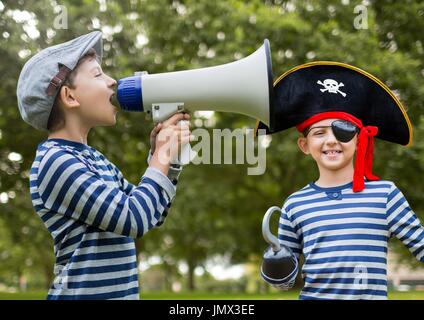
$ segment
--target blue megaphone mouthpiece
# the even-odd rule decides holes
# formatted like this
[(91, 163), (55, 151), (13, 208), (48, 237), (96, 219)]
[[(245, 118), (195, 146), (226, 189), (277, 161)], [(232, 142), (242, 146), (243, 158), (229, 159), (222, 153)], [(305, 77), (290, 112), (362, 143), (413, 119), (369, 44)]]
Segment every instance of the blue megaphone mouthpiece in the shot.
[(141, 76), (131, 76), (118, 80), (117, 87), (117, 99), (121, 108), (126, 111), (143, 112), (142, 88), (141, 83)]

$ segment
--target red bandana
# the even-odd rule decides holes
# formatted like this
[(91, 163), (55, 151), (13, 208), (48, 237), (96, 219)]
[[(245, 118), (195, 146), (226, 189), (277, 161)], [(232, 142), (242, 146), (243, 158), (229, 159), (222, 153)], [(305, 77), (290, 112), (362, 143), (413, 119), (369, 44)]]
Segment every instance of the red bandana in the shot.
[(325, 112), (314, 115), (295, 127), (299, 132), (303, 132), (309, 126), (319, 121), (332, 118), (346, 120), (356, 125), (360, 130), (358, 137), (358, 142), (357, 146), (355, 163), (353, 181), (353, 192), (361, 192), (364, 188), (364, 176), (369, 180), (379, 180), (380, 178), (372, 174), (372, 166), (374, 146), (374, 136), (376, 136), (378, 132), (378, 127), (374, 126), (363, 126), (362, 121), (348, 113), (342, 112)]

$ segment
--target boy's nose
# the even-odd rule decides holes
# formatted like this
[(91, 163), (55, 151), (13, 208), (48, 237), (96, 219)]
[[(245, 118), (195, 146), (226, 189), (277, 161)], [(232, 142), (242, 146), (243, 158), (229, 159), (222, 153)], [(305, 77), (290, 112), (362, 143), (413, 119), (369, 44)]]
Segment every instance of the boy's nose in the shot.
[(117, 82), (114, 78), (110, 77), (107, 78), (109, 78), (108, 81), (108, 86), (113, 88), (116, 87), (117, 83)]
[(338, 141), (331, 130), (330, 131), (327, 137), (326, 142), (328, 144), (336, 144)]

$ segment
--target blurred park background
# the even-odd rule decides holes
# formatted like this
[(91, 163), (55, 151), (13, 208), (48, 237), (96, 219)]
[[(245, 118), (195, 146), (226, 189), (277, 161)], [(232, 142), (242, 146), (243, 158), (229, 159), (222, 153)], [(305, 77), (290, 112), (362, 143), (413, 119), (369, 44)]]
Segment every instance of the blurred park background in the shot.
[[(102, 30), (104, 34), (103, 70), (118, 79), (141, 70), (156, 73), (211, 66), (238, 60), (254, 52), (267, 37), (271, 45), (274, 78), (293, 66), (315, 60), (333, 60), (355, 65), (379, 77), (394, 90), (406, 107), (414, 127), (414, 141), (411, 147), (405, 148), (380, 141), (376, 142), (374, 172), (385, 179), (394, 180), (404, 193), (420, 219), (424, 221), (424, 70), (424, 2), (420, 0), (392, 0), (276, 1), (144, 0), (115, 1), (111, 0), (36, 0), (0, 0), (0, 299), (43, 299), (52, 281), (54, 260), (52, 239), (31, 206), (28, 177), (37, 144), (46, 138), (46, 134), (33, 129), (23, 122), (19, 116), (15, 94), (18, 75), (25, 61), (42, 48), (65, 41), (93, 30)], [(137, 241), (142, 297), (147, 299), (208, 298), (295, 299), (302, 284), (300, 276), (293, 291), (281, 294), (261, 281), (259, 274), (262, 253), (266, 246), (261, 234), (262, 217), (268, 207), (282, 204), (286, 197), (317, 177), (314, 163), (298, 151), (295, 141), (297, 134), (294, 129), (273, 136), (268, 142), (266, 173), (258, 176), (247, 176), (247, 164), (207, 164), (186, 166), (181, 176), (177, 195), (166, 223)], [(121, 169), (128, 180), (136, 184), (146, 168), (146, 160), (149, 147), (148, 136), (153, 125), (140, 114), (119, 113), (117, 126), (92, 130), (88, 142), (102, 152)], [(391, 239), (389, 281), (392, 299), (424, 299), (424, 269), (397, 239)], [(240, 115), (217, 113), (192, 114), (192, 128), (254, 128), (256, 120)], [(277, 230), (277, 216), (272, 229)]]

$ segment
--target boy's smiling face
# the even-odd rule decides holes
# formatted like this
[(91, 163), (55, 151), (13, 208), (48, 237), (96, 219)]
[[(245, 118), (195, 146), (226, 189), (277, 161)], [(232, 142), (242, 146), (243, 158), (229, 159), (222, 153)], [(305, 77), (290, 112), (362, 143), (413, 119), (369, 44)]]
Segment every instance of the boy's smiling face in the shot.
[[(317, 122), (310, 126), (308, 136), (298, 138), (298, 147), (306, 154), (310, 154), (317, 164), (320, 170), (325, 169), (323, 170), (337, 171), (353, 165), (353, 160), (357, 144), (357, 133), (353, 139), (346, 143), (339, 142), (334, 135), (331, 128), (331, 123), (338, 119), (326, 119), (321, 121)], [(327, 127), (325, 128), (319, 128), (321, 127)]]
[(73, 95), (74, 101), (74, 109), (81, 121), (86, 127), (90, 127), (112, 125), (116, 124), (116, 114), (118, 109), (111, 102), (113, 97), (116, 84), (115, 80), (103, 72), (101, 67), (96, 59), (92, 58), (84, 61), (78, 68), (74, 81)]

